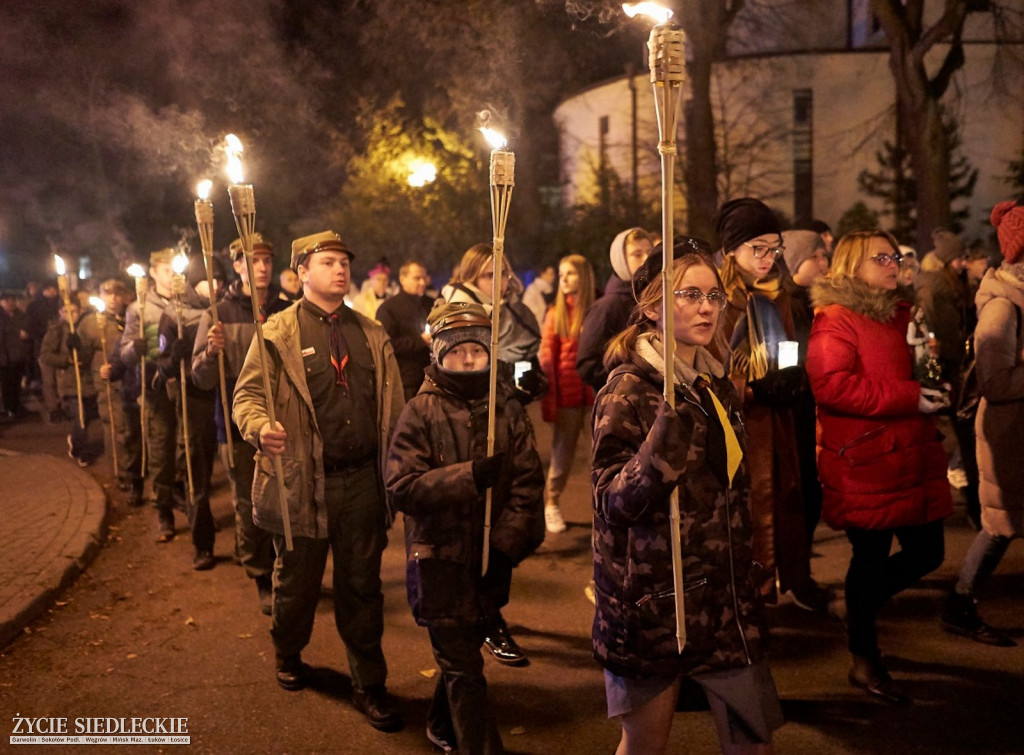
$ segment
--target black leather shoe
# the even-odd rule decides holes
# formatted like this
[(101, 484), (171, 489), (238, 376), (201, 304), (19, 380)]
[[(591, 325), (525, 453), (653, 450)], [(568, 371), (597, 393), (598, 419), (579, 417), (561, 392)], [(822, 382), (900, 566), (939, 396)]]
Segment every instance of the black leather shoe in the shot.
[(352, 700), (354, 707), (364, 715), (372, 727), (378, 730), (386, 732), (394, 732), (400, 730), (404, 724), (403, 720), (393, 700), (381, 685), (353, 689)]
[(212, 569), (215, 565), (215, 560), (212, 554), (212, 552), (203, 550), (204, 551), (196, 551), (192, 565), (194, 570), (203, 571)]
[(301, 661), (300, 655), (283, 657), (277, 656), (276, 680), (283, 689), (290, 691), (297, 691), (302, 689), (307, 685), (310, 668)]
[(521, 666), (528, 665), (529, 661), (525, 653), (511, 636), (503, 619), (499, 618), (497, 622), (488, 628), (484, 641), (484, 645), (497, 661), (505, 665), (514, 666)]
[(272, 579), (271, 575), (262, 575), (255, 578), (260, 604), (260, 610), (264, 615), (271, 616), (273, 612), (272, 603)]
[(449, 737), (434, 732), (428, 723), (426, 730), (426, 735), (428, 740), (435, 746), (446, 753), (454, 752), (455, 748), (454, 742), (455, 742), (454, 736)]
[(908, 696), (901, 692), (880, 661), (862, 656), (853, 655), (853, 665), (848, 676), (848, 680), (853, 686), (863, 690), (870, 696), (884, 703), (895, 706), (907, 706), (913, 702)]
[(949, 633), (965, 637), (984, 644), (1001, 647), (1011, 647), (1016, 645), (1015, 641), (1003, 632), (985, 623), (978, 614), (976, 601), (971, 596), (957, 594), (954, 590), (947, 598), (941, 618), (941, 626)]
[(176, 534), (174, 523), (173, 513), (164, 514), (160, 513), (158, 523), (158, 534), (156, 538), (156, 542), (161, 543), (166, 543), (170, 542), (175, 538)]

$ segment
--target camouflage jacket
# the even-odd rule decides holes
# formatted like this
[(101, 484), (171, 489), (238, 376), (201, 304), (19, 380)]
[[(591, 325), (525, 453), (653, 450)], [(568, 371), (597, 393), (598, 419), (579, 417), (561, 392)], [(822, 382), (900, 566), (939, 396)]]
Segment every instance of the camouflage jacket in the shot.
[[(499, 575), (497, 569), (490, 574), (503, 583), (491, 590), (480, 577), (485, 495), (475, 484), (471, 462), (487, 457), (487, 374), (447, 374), (430, 365), (420, 391), (406, 405), (395, 428), (387, 460), (385, 480), (391, 507), (403, 512), (407, 554), (407, 592), (416, 622), (422, 625), (450, 625), (478, 621), (481, 617), (481, 591), (500, 596), (489, 609), (506, 604), (512, 568)], [(492, 493), (492, 527), (489, 538), (493, 564), (497, 560), (513, 566), (534, 551), (544, 538), (543, 501), (544, 476), (528, 416), (518, 400), (508, 398), (506, 391), (499, 391), (496, 409), (495, 451), (507, 454)]]
[[(621, 676), (657, 676), (741, 667), (761, 658), (765, 633), (762, 605), (754, 587), (757, 569), (752, 559), (752, 530), (748, 499), (749, 478), (744, 460), (728, 489), (721, 459), (708, 460), (709, 423), (720, 435), (721, 425), (705, 409), (692, 382), (677, 383), (675, 412), (663, 401), (663, 376), (635, 352), (630, 361), (615, 368), (597, 397), (593, 417), (593, 449), (594, 519), (593, 540), (596, 610), (592, 635), (594, 656), (607, 669)], [(669, 513), (671, 489), (678, 487), (683, 564), (687, 642), (682, 654), (677, 653)], [(742, 447), (746, 444), (737, 395), (721, 366), (702, 351), (712, 374), (711, 386), (727, 413)]]

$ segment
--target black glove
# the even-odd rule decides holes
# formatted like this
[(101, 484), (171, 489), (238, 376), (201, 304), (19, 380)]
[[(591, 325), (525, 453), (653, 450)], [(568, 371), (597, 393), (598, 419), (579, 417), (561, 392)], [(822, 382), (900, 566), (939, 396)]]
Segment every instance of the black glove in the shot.
[(799, 366), (794, 366), (768, 373), (764, 378), (748, 382), (756, 402), (766, 405), (773, 405), (778, 406), (792, 404), (807, 390), (806, 374), (803, 368)]
[(143, 359), (146, 355), (148, 350), (147, 343), (147, 339), (143, 338), (133, 339), (133, 349), (136, 356)]
[(82, 341), (77, 333), (68, 333), (66, 340), (66, 345), (69, 351), (80, 351), (82, 348)]
[(499, 452), (489, 457), (473, 461), (472, 466), (473, 479), (479, 491), (493, 486), (496, 483), (505, 458), (505, 452)]
[(191, 350), (190, 345), (185, 341), (180, 339), (172, 342), (169, 353), (172, 363), (176, 366), (187, 359), (191, 357)]

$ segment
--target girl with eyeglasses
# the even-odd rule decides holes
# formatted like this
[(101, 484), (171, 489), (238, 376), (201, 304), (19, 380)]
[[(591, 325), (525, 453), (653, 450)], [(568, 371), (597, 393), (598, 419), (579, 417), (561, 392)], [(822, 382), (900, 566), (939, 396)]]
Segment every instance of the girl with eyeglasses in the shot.
[[(844, 531), (853, 548), (845, 585), (848, 643), (853, 662), (848, 681), (878, 700), (895, 706), (911, 702), (888, 675), (877, 640), (876, 617), (881, 605), (941, 565), (944, 556), (943, 519), (953, 512), (946, 472), (946, 459), (932, 415), (948, 403), (938, 391), (923, 387), (914, 377), (911, 353), (905, 338), (913, 304), (912, 294), (898, 286), (899, 254), (895, 238), (882, 231), (859, 231), (845, 235), (836, 245), (830, 276), (812, 286), (812, 301), (817, 309), (808, 348), (807, 371), (817, 405), (819, 475), (824, 489), (823, 518), (834, 529)], [(900, 549), (891, 554), (892, 539), (899, 541)]]
[[(611, 376), (596, 398), (593, 416), (594, 550), (594, 587), (596, 606), (592, 637), (594, 654), (604, 668), (608, 716), (620, 718), (622, 733), (617, 754), (665, 752), (681, 683), (701, 685), (707, 697), (723, 752), (771, 752), (772, 731), (782, 725), (782, 713), (763, 647), (766, 635), (762, 603), (752, 580), (752, 529), (748, 499), (747, 441), (739, 413), (740, 401), (723, 365), (708, 349), (719, 337), (725, 295), (712, 259), (702, 254), (677, 252), (672, 272), (675, 362), (665, 364), (661, 321), (664, 315), (660, 254), (654, 252), (633, 276), (638, 302), (627, 328), (610, 342), (604, 359)], [(671, 543), (674, 537), (682, 541), (686, 642), (682, 653), (678, 652)], [(674, 532), (669, 517), (670, 496), (677, 489), (682, 525)], [(663, 399), (665, 373), (673, 369), (676, 395), (671, 405)]]
[[(783, 273), (776, 261), (784, 250), (780, 224), (771, 209), (753, 197), (728, 201), (719, 210), (715, 225), (724, 259), (720, 273), (729, 302), (723, 315), (723, 335), (732, 350), (728, 357), (729, 374), (743, 400), (744, 417), (751, 442), (748, 461), (751, 472), (751, 508), (755, 527), (754, 558), (762, 567), (759, 582), (761, 593), (769, 604), (777, 601), (777, 591), (790, 594), (797, 606), (809, 611), (825, 611), (829, 596), (811, 577), (810, 552), (793, 406), (808, 389), (803, 366), (779, 367), (779, 342), (797, 340), (789, 292), (783, 285)], [(724, 351), (716, 355), (723, 360), (728, 356)]]

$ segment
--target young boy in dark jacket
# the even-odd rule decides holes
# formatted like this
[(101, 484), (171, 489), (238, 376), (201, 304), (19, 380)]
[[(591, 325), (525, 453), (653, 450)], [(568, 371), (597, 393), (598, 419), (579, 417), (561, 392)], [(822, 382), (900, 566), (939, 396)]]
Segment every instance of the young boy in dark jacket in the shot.
[[(543, 504), (544, 477), (531, 426), (523, 406), (499, 387), (496, 397), (494, 454), (487, 456), (490, 318), (478, 303), (450, 303), (433, 309), (430, 317), (433, 363), (427, 368), (420, 392), (406, 404), (392, 438), (386, 472), (386, 483), (391, 507), (403, 512), (407, 552), (407, 592), (416, 622), (428, 629), (435, 658), (441, 670), (427, 724), (427, 738), (441, 749), (472, 753), (503, 753), (501, 740), (487, 700), (481, 649), (487, 624), (508, 601), (512, 569), (541, 543), (544, 535)], [(483, 574), (482, 559), (487, 488), (492, 489), (488, 567)]]

